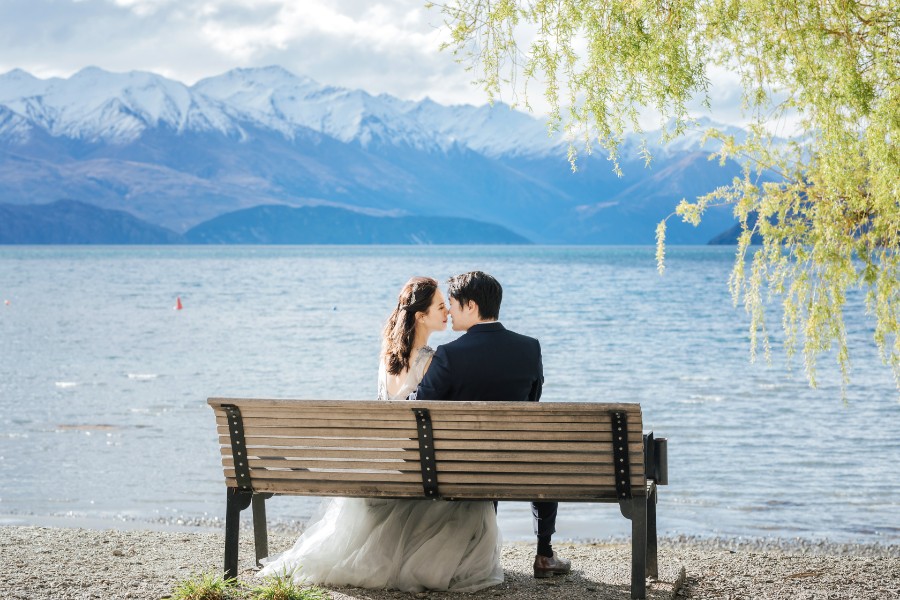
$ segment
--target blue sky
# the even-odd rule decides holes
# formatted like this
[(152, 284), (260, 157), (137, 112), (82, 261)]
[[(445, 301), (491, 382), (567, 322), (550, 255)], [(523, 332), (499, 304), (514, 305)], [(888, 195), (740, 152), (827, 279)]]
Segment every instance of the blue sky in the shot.
[[(483, 92), (470, 83), (471, 77), (447, 52), (438, 51), (446, 35), (438, 9), (427, 9), (422, 0), (5, 0), (0, 3), (0, 74), (19, 67), (39, 77), (68, 76), (86, 66), (96, 66), (112, 71), (148, 70), (189, 84), (236, 67), (280, 65), (299, 75), (306, 75), (322, 83), (417, 100), (428, 96), (443, 104), (466, 103), (481, 105), (487, 100)], [(704, 113), (717, 121), (738, 124), (742, 121), (739, 109), (740, 91), (734, 78), (721, 71), (713, 71), (712, 113)], [(543, 108), (540, 97), (531, 102), (539, 114)]]

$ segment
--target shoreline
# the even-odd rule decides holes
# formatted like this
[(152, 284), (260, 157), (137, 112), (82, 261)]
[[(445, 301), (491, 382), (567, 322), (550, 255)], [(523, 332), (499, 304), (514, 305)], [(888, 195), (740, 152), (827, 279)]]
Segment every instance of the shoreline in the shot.
[[(163, 531), (144, 529), (94, 529), (13, 525), (0, 525), (0, 597), (21, 600), (110, 598), (161, 599), (169, 596), (178, 582), (200, 573), (216, 572), (221, 569), (224, 547), (223, 531)], [(676, 598), (900, 598), (900, 545), (822, 543), (802, 540), (667, 537), (659, 540), (660, 578), (648, 587), (648, 599)], [(578, 600), (590, 598), (629, 598), (630, 566), (630, 544), (621, 540), (574, 542), (557, 540), (553, 548), (574, 563), (571, 575), (539, 581), (530, 576), (534, 545), (526, 542), (505, 542), (502, 560), (506, 579), (503, 584), (472, 594), (433, 592), (415, 594), (385, 590), (363, 590), (355, 588), (327, 588), (334, 600), (381, 600), (397, 598), (430, 597), (452, 599), (507, 598), (511, 600), (554, 597)], [(239, 579), (253, 583), (253, 536), (241, 531)], [(296, 537), (296, 532), (270, 531), (270, 548), (274, 554), (290, 546)]]
[[(852, 541), (824, 537), (782, 536), (759, 536), (736, 534), (713, 533), (707, 534), (659, 533), (659, 539), (721, 549), (798, 551), (804, 553), (820, 553), (858, 555), (900, 556), (900, 539)], [(197, 517), (163, 517), (151, 518), (139, 516), (95, 517), (62, 514), (46, 515), (31, 513), (0, 513), (0, 527), (31, 527), (73, 529), (199, 533), (224, 533), (224, 518), (203, 516)], [(291, 519), (275, 518), (270, 518), (266, 521), (269, 534), (281, 534), (296, 537), (303, 531), (305, 524)], [(630, 535), (612, 534), (599, 536), (591, 535), (575, 538), (567, 537), (559, 531), (560, 539), (577, 544), (616, 543), (629, 543)], [(252, 516), (249, 510), (243, 512), (240, 524), (242, 537), (248, 530), (252, 534)], [(530, 533), (526, 536), (509, 536), (504, 533), (504, 542), (529, 544), (532, 537)]]

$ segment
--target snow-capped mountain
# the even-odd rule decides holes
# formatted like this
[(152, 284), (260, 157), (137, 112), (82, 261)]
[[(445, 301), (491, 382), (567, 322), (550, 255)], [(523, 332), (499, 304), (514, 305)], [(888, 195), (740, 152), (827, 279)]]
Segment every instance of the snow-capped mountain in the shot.
[(228, 107), (237, 118), (280, 133), (292, 138), (300, 127), (327, 135), (343, 142), (359, 141), (364, 147), (376, 140), (384, 140), (396, 144), (404, 144), (420, 149), (441, 148), (440, 139), (429, 129), (407, 117), (405, 102), (389, 96), (374, 97), (363, 91), (322, 86), (309, 78), (296, 76), (277, 66), (263, 69), (235, 69), (223, 75), (199, 81), (192, 89), (195, 93), (215, 100)]
[[(545, 120), (504, 106), (444, 106), (427, 99), (418, 102), (323, 85), (279, 67), (238, 69), (188, 85), (148, 72), (112, 73), (90, 66), (67, 78), (39, 79), (19, 69), (0, 75), (0, 203), (33, 204), (68, 198), (130, 213), (180, 232), (218, 215), (264, 204), (333, 205), (376, 214), (458, 216), (502, 224), (536, 241), (603, 242), (599, 231), (615, 231), (613, 211), (591, 208), (606, 205), (624, 191), (653, 186), (653, 173), (644, 169), (630, 139), (622, 156), (627, 178), (616, 179), (602, 153), (580, 158), (579, 173), (573, 175), (565, 162), (566, 139), (548, 136)], [(687, 151), (685, 140), (658, 152), (657, 173), (672, 163), (702, 170), (701, 181), (727, 182), (735, 168), (717, 171)], [(667, 215), (680, 197), (668, 199), (671, 185), (662, 186), (666, 195), (645, 211), (647, 220)], [(692, 234), (694, 242), (731, 224), (729, 214)], [(652, 241), (653, 225), (647, 225), (648, 236), (633, 241)]]
[(151, 73), (139, 72), (114, 74), (89, 66), (67, 79), (56, 78), (41, 80), (19, 69), (0, 76), (0, 104), (13, 113), (25, 118), (34, 126), (44, 129), (52, 136), (93, 141), (126, 143), (134, 140), (149, 128), (166, 127), (176, 131), (215, 131), (233, 134), (238, 130), (222, 105), (194, 92), (185, 85)]
[[(244, 133), (241, 124), (249, 124), (293, 137), (300, 127), (315, 131), (345, 142), (357, 141), (365, 146), (377, 139), (406, 144), (419, 149), (442, 149), (460, 145), (488, 156), (543, 155), (565, 148), (566, 140), (560, 135), (549, 136), (545, 120), (511, 109), (505, 104), (477, 107), (469, 105), (444, 106), (426, 98), (418, 102), (401, 100), (384, 94), (375, 97), (363, 91), (321, 85), (309, 78), (295, 75), (280, 67), (236, 69), (219, 76), (207, 78), (189, 86), (149, 72), (112, 73), (90, 66), (67, 78), (39, 79), (19, 69), (0, 75), (0, 106), (14, 118), (19, 129), (25, 122), (44, 129), (53, 136), (121, 143), (131, 142), (149, 128), (166, 127), (174, 131)], [(693, 136), (675, 143), (695, 143)]]

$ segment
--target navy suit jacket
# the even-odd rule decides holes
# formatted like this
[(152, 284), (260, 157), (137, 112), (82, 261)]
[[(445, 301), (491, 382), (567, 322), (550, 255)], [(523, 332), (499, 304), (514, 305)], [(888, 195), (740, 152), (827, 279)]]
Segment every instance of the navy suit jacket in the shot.
[(540, 345), (536, 339), (507, 330), (498, 321), (474, 325), (460, 338), (437, 347), (429, 367), (417, 389), (416, 398), (420, 400), (522, 401), (536, 401), (540, 398), (544, 381)]

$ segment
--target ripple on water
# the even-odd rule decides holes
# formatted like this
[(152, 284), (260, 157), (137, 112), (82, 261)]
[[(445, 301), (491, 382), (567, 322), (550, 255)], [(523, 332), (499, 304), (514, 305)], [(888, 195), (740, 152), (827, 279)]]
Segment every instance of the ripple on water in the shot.
[(703, 375), (695, 375), (682, 375), (678, 377), (678, 381), (689, 382), (706, 382), (711, 380), (712, 378), (711, 376)]
[(724, 396), (712, 394), (707, 395), (703, 394), (694, 394), (686, 398), (681, 399), (677, 402), (681, 404), (699, 404), (718, 403), (724, 401)]
[(56, 426), (56, 431), (112, 431), (122, 429), (119, 426), (107, 424), (60, 424)]
[(152, 380), (158, 378), (158, 374), (150, 373), (128, 373), (127, 375), (128, 379), (140, 381), (147, 381)]

